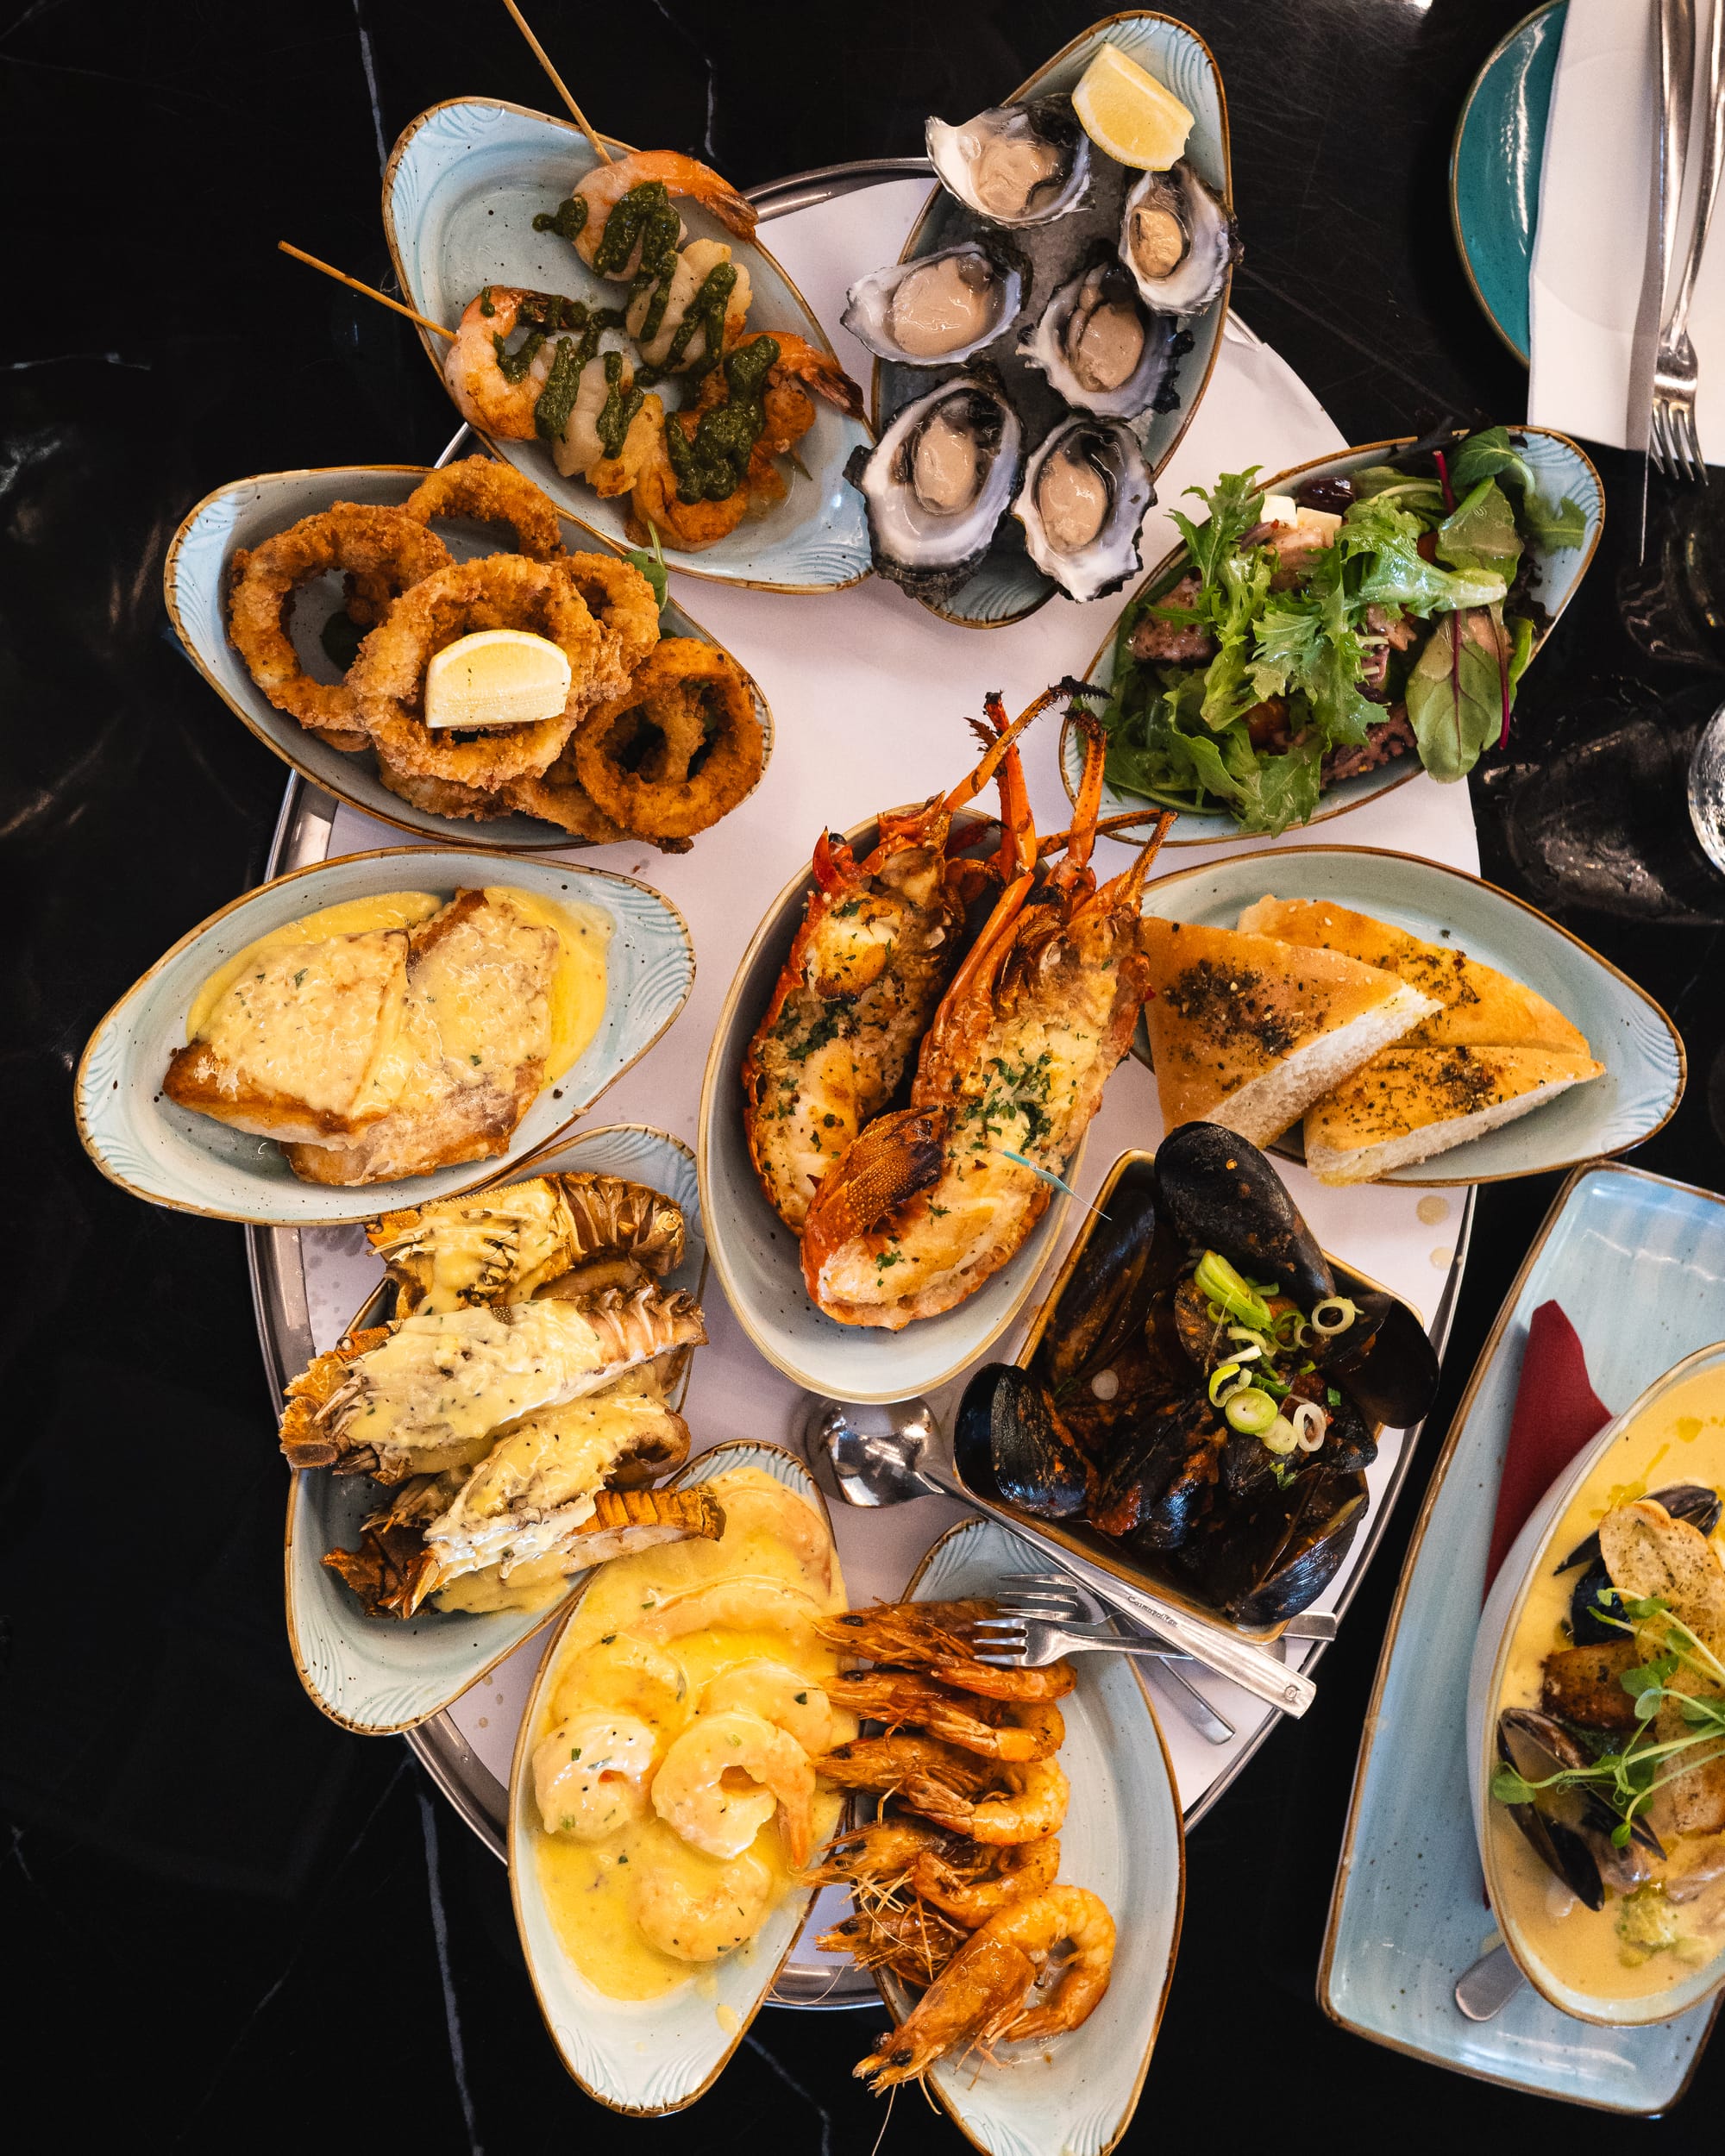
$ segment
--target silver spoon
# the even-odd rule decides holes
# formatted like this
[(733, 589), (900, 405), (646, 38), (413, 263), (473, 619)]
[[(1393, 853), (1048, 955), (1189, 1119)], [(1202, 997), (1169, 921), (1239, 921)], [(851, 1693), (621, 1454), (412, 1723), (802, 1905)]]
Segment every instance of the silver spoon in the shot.
[[(953, 1497), (1024, 1537), (1025, 1524), (977, 1495), (957, 1478), (937, 1419), (926, 1401), (917, 1399), (874, 1407), (816, 1397), (810, 1402), (802, 1432), (805, 1450), (818, 1483), (846, 1503), (873, 1508), (935, 1493)], [(1104, 1602), (1283, 1713), (1302, 1716), (1315, 1697), (1315, 1685), (1258, 1645), (1226, 1634), (1147, 1594), (1115, 1580), (1101, 1568), (1062, 1551), (1059, 1563)]]
[(1456, 1983), (1453, 1995), (1458, 2009), (1468, 2019), (1477, 2022), (1493, 2019), (1527, 1981), (1505, 1946), (1500, 1943), (1475, 1962)]

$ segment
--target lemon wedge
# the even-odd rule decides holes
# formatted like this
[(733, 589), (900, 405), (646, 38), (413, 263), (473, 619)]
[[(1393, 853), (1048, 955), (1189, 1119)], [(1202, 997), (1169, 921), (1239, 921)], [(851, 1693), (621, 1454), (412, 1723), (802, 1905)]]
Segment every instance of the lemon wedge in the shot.
[(1167, 87), (1114, 45), (1106, 42), (1095, 56), (1072, 95), (1073, 108), (1086, 132), (1100, 149), (1121, 164), (1139, 169), (1166, 170), (1182, 156), (1195, 116)]
[(535, 634), (517, 629), (499, 628), (471, 633), (435, 654), (427, 670), (423, 704), (425, 723), (429, 728), (486, 729), (524, 725), (555, 717), (565, 709), (573, 680), (569, 659), (556, 643)]

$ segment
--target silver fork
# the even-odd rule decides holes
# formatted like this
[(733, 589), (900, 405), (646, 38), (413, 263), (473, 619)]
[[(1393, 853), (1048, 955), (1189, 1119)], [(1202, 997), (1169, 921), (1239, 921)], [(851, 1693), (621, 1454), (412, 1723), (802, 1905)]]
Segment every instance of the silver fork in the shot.
[(1702, 146), (1693, 228), (1681, 280), (1661, 329), (1655, 361), (1650, 429), (1650, 450), (1663, 474), (1706, 484), (1708, 469), (1700, 448), (1695, 415), (1699, 367), (1687, 328), (1690, 299), (1709, 230), (1725, 127), (1725, 72), (1722, 72), (1722, 37), (1725, 35), (1725, 6), (1712, 9), (1707, 66), (1708, 123)]
[[(1020, 1620), (1040, 1625), (1079, 1648), (1132, 1651), (1137, 1633), (1145, 1650), (1134, 1657), (1160, 1664), (1156, 1673), (1165, 1685), (1177, 1710), (1212, 1744), (1226, 1745), (1238, 1733), (1177, 1664), (1190, 1662), (1191, 1657), (1139, 1631), (1129, 1618), (1113, 1612), (1080, 1583), (1061, 1575), (1028, 1573), (1004, 1575), (1009, 1587), (996, 1599), (1001, 1619), (984, 1622)], [(1061, 1656), (1058, 1649), (1040, 1663), (1002, 1664), (999, 1666), (1042, 1666)], [(992, 1646), (978, 1658), (995, 1662), (998, 1653)], [(1077, 1626), (1087, 1622), (1097, 1629), (1080, 1631)]]

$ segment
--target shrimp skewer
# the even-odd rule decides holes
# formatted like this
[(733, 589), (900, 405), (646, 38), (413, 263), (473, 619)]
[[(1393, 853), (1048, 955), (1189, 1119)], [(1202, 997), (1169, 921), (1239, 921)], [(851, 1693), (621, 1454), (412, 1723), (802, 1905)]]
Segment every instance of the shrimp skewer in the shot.
[[(556, 229), (571, 237), (583, 261), (602, 276), (624, 282), (633, 279), (643, 266), (643, 240), (650, 252), (656, 236), (662, 248), (665, 214), (674, 196), (698, 202), (740, 238), (754, 239), (757, 220), (754, 206), (712, 168), (679, 152), (636, 151), (594, 166), (576, 184), (570, 201), (579, 208), (556, 221)], [(643, 187), (655, 191), (623, 214), (623, 221), (613, 232), (611, 223), (620, 205)], [(668, 252), (674, 252), (683, 236), (681, 221), (672, 210), (674, 236)]]
[(1026, 811), (1016, 867), (987, 925), (949, 987), (923, 1044), (909, 1108), (876, 1119), (824, 1176), (804, 1222), (801, 1247), (805, 1285), (819, 1308), (840, 1322), (894, 1330), (956, 1307), (1021, 1250), (1050, 1202), (1049, 1181), (1063, 1170), (1100, 1104), (1105, 1083), (1126, 1050), (1149, 983), (1138, 937), (1140, 892), (1167, 823), (1161, 823), (1133, 867), (1098, 890), (1088, 862), (1101, 794), (1104, 740), (1095, 720), (1078, 713), (1086, 736), (1087, 762), (1070, 845), (1031, 905), (1037, 843)]

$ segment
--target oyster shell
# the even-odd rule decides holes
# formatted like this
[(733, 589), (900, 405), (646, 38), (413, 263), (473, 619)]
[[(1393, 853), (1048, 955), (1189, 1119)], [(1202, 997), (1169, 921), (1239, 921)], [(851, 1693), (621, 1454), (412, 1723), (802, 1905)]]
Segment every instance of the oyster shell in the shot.
[(1145, 512), (1157, 498), (1141, 446), (1125, 422), (1080, 415), (1054, 428), (1031, 458), (1013, 511), (1024, 527), (1026, 548), (1038, 567), (1074, 599), (1088, 600), (1117, 590), (1140, 568), (1139, 533)]
[(987, 550), (1012, 501), (1021, 462), (1023, 429), (994, 369), (982, 362), (945, 380), (901, 411), (871, 453), (857, 448), (845, 474), (865, 497), (875, 568), (917, 596), (938, 601), (957, 588)]
[(1057, 96), (984, 111), (957, 126), (932, 116), (925, 124), (926, 147), (938, 179), (946, 191), (989, 222), (1010, 227), (1041, 225), (1077, 207), (1089, 182), (1090, 144), (1067, 97)]
[(1164, 172), (1147, 171), (1126, 197), (1118, 252), (1147, 304), (1161, 312), (1178, 316), (1198, 312), (1216, 297), (1239, 251), (1235, 220), (1183, 159)]
[(1190, 339), (1170, 318), (1145, 305), (1127, 270), (1111, 253), (1093, 260), (1056, 291), (1036, 323), (1019, 340), (1018, 353), (1046, 375), (1052, 388), (1070, 407), (1101, 417), (1131, 419), (1151, 409), (1169, 410), (1179, 401), (1172, 385), (1176, 356)]
[(999, 335), (1018, 317), (1029, 291), (1029, 269), (1017, 251), (969, 241), (870, 273), (850, 289), (842, 322), (875, 355), (914, 367), (963, 360)]

